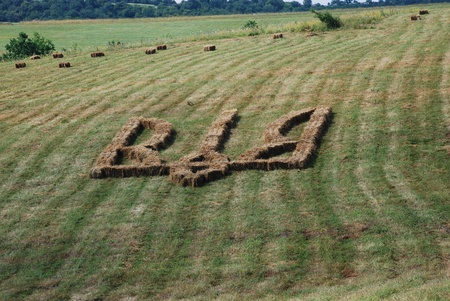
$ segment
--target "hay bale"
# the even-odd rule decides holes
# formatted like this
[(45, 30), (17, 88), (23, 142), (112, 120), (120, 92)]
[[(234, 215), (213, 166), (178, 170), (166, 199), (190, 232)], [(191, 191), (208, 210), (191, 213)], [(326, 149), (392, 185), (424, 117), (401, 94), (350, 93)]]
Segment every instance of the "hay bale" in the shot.
[(283, 34), (282, 33), (278, 33), (273, 35), (273, 39), (278, 39), (283, 38)]
[(15, 62), (15, 66), (17, 69), (21, 68), (25, 68), (26, 67), (26, 63), (24, 62), (17, 62), (16, 64)]
[(34, 55), (29, 58), (32, 60), (40, 59), (42, 58), (38, 55)]
[(419, 13), (419, 15), (422, 15), (429, 14), (428, 10), (420, 10)]
[(159, 51), (160, 50), (167, 50), (167, 46), (165, 44), (163, 45), (158, 45), (156, 49)]
[(216, 46), (214, 45), (207, 45), (205, 46), (204, 47), (204, 51), (214, 51), (216, 50)]
[(71, 67), (71, 66), (70, 62), (61, 62), (58, 64), (59, 68), (67, 68)]
[(145, 54), (156, 54), (156, 49), (154, 48), (150, 49), (146, 49), (145, 51)]
[(412, 21), (421, 20), (421, 17), (418, 15), (411, 15), (411, 17), (410, 17)]
[(53, 58), (62, 58), (65, 56), (61, 53), (56, 53), (52, 54)]
[(102, 52), (93, 52), (95, 53), (91, 53), (91, 57), (102, 57), (106, 55)]

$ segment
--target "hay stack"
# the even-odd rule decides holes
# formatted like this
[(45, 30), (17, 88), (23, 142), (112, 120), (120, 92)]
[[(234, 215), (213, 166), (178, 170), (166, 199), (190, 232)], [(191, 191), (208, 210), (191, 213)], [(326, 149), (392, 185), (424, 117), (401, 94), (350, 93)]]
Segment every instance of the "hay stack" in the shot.
[(419, 15), (422, 15), (429, 14), (428, 10), (420, 10), (419, 13)]
[(163, 45), (158, 45), (156, 49), (159, 51), (162, 50), (167, 50), (167, 46), (165, 44)]
[(411, 15), (411, 17), (410, 17), (412, 21), (418, 20), (422, 20), (421, 19), (420, 15)]
[(15, 62), (15, 66), (17, 69), (21, 68), (25, 68), (26, 67), (26, 63), (24, 62), (17, 62), (16, 64)]
[(156, 49), (154, 48), (150, 49), (146, 49), (145, 51), (145, 54), (156, 54)]
[(61, 53), (55, 53), (51, 56), (53, 56), (53, 58), (62, 58), (65, 56)]
[(216, 46), (214, 45), (207, 45), (205, 46), (204, 47), (204, 51), (214, 51), (216, 50)]

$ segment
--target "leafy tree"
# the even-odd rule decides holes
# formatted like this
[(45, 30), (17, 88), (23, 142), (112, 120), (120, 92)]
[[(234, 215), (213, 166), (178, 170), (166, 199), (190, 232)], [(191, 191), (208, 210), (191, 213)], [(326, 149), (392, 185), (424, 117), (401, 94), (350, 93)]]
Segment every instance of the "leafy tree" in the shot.
[(7, 53), (3, 55), (3, 59), (17, 59), (27, 57), (33, 55), (47, 55), (54, 51), (55, 47), (51, 40), (43, 38), (39, 33), (35, 32), (33, 38), (30, 39), (26, 33), (20, 32), (18, 38), (10, 39), (10, 43), (5, 46)]

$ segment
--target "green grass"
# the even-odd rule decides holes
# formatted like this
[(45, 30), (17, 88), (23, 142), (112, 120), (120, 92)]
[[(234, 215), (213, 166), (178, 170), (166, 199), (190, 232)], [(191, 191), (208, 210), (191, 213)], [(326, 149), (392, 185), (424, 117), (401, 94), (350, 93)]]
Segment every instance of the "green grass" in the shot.
[[(449, 298), (450, 158), (448, 153), (450, 118), (449, 92), (450, 38), (444, 29), (450, 16), (450, 5), (432, 5), (422, 21), (411, 22), (409, 7), (368, 26), (353, 26), (308, 38), (307, 33), (285, 32), (284, 39), (274, 40), (270, 34), (247, 37), (238, 32), (230, 38), (202, 35), (206, 31), (222, 31), (242, 27), (250, 16), (143, 20), (37, 22), (0, 26), (38, 32), (58, 41), (57, 48), (79, 42), (81, 51), (66, 53), (65, 59), (74, 67), (60, 70), (55, 59), (28, 60), (26, 69), (15, 69), (12, 62), (0, 62), (0, 168), (0, 300), (212, 300), (445, 300)], [(196, 150), (211, 124), (223, 110), (238, 108), (240, 117), (223, 152), (233, 159), (252, 147), (264, 145), (262, 134), (268, 123), (289, 112), (319, 105), (332, 106), (334, 114), (312, 166), (304, 170), (250, 171), (237, 172), (199, 188), (182, 188), (161, 177), (91, 180), (88, 175), (101, 152), (131, 116), (156, 117), (172, 122), (177, 133), (174, 143), (160, 155), (170, 162)], [(161, 31), (153, 37), (160, 38), (164, 28), (172, 37), (167, 50), (145, 56), (137, 28), (156, 25)], [(296, 14), (251, 16), (267, 28), (281, 28), (296, 18)], [(93, 59), (88, 52), (98, 43), (107, 56)], [(122, 48), (106, 48), (109, 40), (130, 43)], [(125, 37), (128, 29), (129, 40), (107, 34), (112, 26)], [(216, 44), (217, 52), (203, 52), (204, 44)], [(354, 11), (335, 11), (345, 21)], [(373, 11), (358, 10), (363, 20)], [(91, 30), (97, 38), (83, 38)], [(289, 135), (299, 136), (300, 126)], [(185, 32), (176, 28), (183, 23)]]

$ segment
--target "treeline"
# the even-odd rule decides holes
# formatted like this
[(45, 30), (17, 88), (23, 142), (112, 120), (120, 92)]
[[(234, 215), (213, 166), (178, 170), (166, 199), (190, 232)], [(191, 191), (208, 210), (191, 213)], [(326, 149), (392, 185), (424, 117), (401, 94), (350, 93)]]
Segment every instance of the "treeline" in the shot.
[(49, 0), (0, 0), (0, 22), (16, 22), (34, 20), (88, 19), (113, 18), (132, 18), (199, 15), (240, 14), (247, 13), (307, 11), (312, 7), (317, 9), (324, 8), (334, 8), (401, 5), (440, 2), (450, 2), (450, 0), (445, 1), (439, 0), (380, 0), (376, 2), (371, 0), (366, 0), (362, 3), (352, 0), (330, 0), (327, 6), (316, 4), (312, 5), (312, 0), (285, 2), (281, 0), (184, 0), (179, 3), (172, 0)]

